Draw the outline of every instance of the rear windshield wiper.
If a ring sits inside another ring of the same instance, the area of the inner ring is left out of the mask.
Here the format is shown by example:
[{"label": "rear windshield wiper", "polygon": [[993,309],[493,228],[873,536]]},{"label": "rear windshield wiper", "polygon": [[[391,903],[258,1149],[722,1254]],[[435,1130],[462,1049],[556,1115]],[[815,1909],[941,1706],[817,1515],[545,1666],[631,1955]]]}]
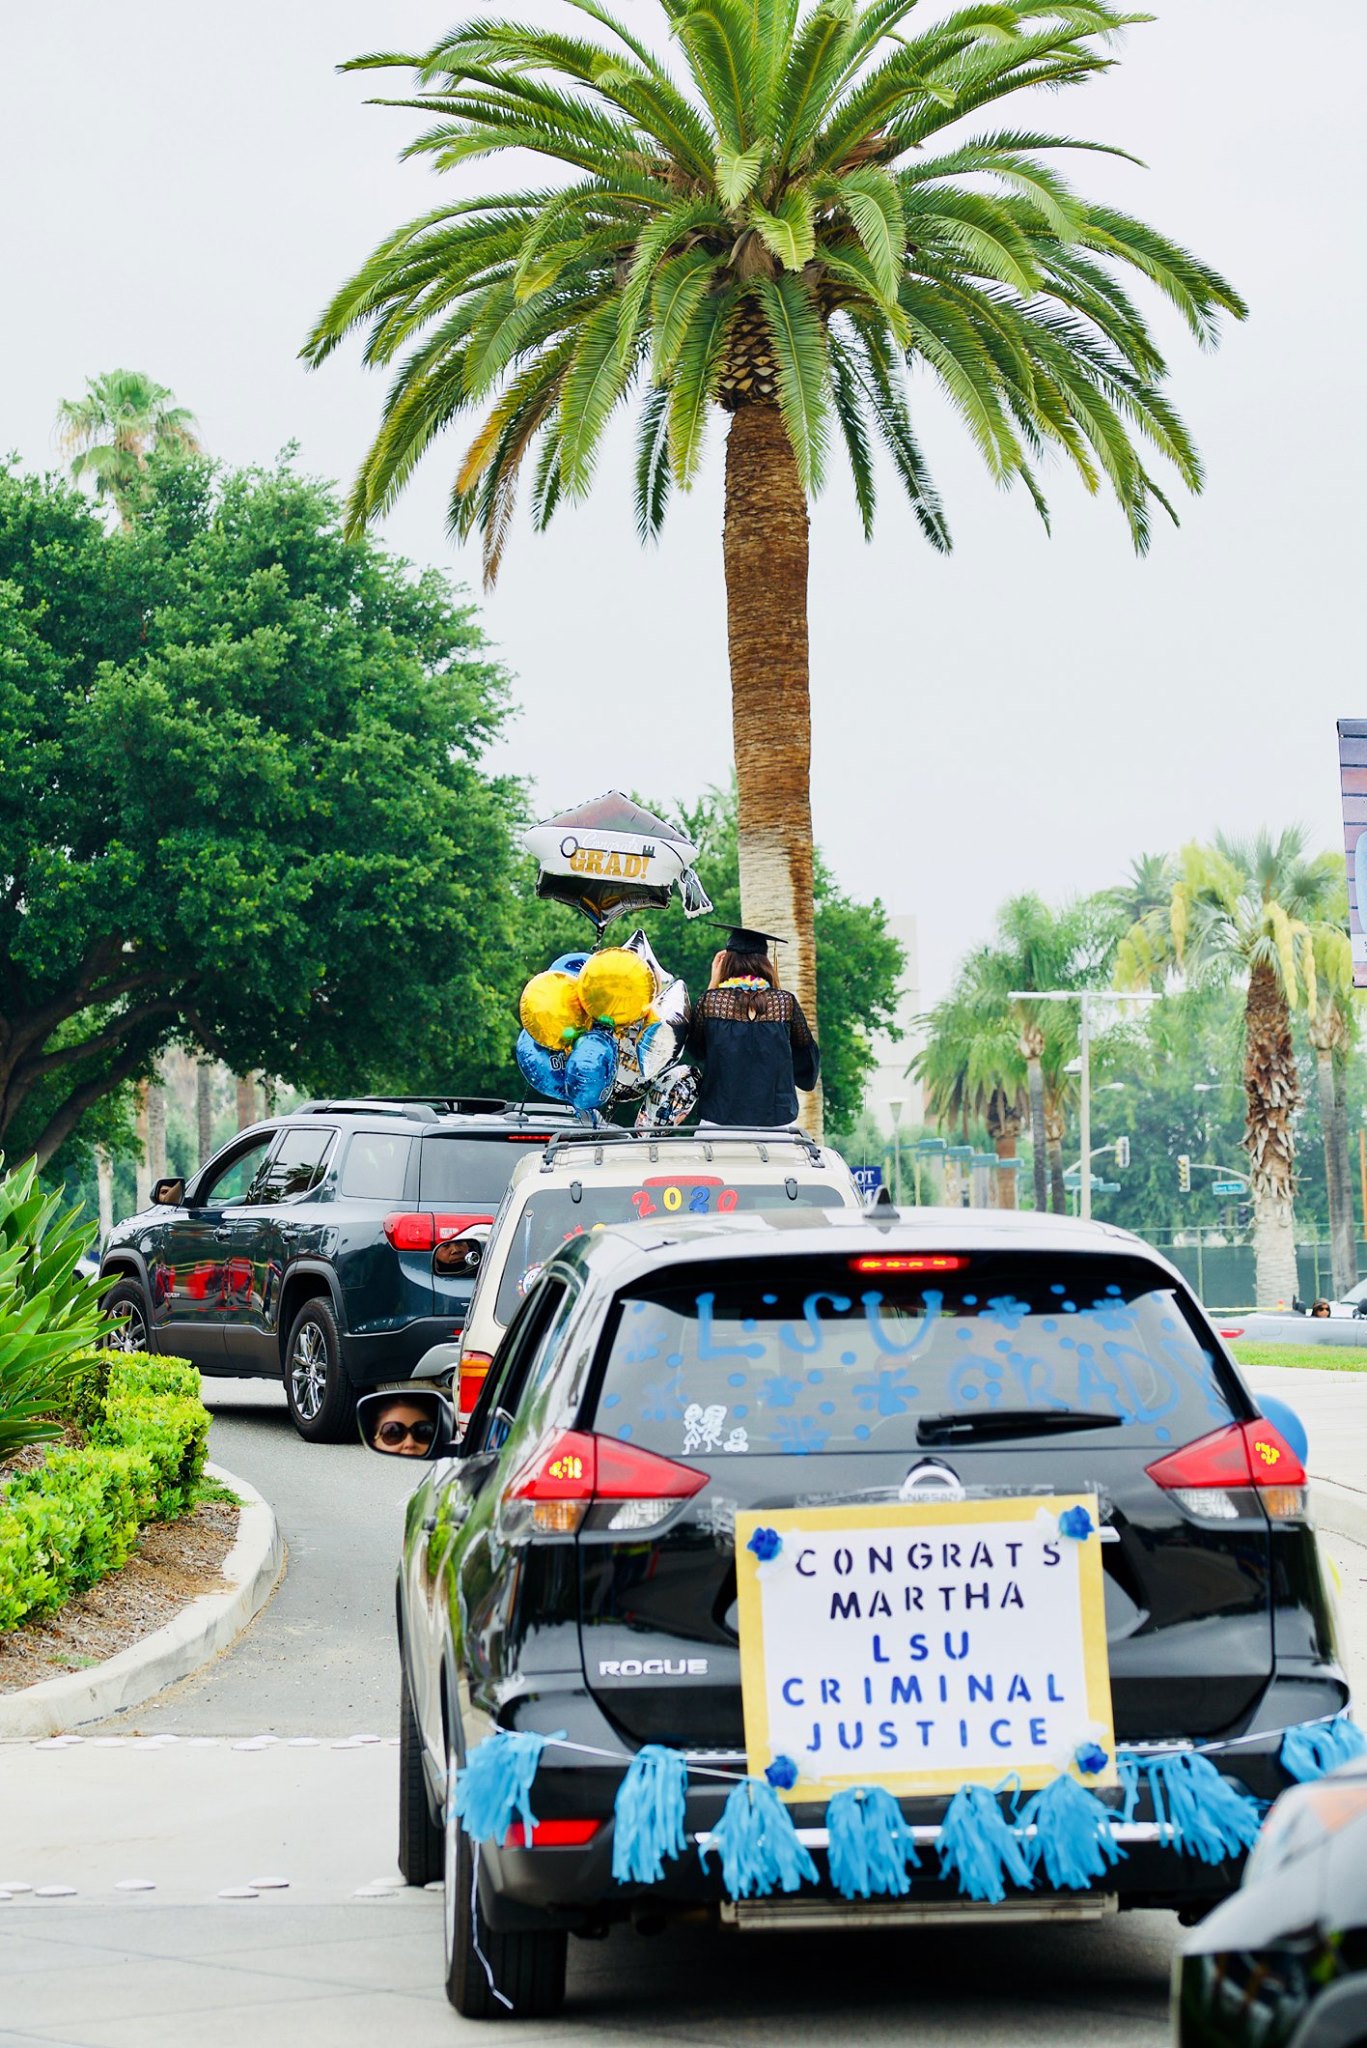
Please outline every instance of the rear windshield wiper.
[{"label": "rear windshield wiper", "polygon": [[917,1427],[917,1442],[922,1445],[1035,1436],[1120,1426],[1122,1417],[1106,1411],[1019,1409],[997,1409],[971,1412],[951,1412],[920,1417]]}]

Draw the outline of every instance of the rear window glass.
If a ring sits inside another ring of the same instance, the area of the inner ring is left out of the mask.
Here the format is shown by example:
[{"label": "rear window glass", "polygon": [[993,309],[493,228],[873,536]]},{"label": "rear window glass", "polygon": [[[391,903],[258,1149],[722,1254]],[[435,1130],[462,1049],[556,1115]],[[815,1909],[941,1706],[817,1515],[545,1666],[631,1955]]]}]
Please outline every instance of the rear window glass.
[{"label": "rear window glass", "polygon": [[1087,1412],[1156,1443],[1185,1442],[1231,1419],[1213,1360],[1160,1274],[1140,1260],[974,1255],[959,1269],[931,1274],[867,1269],[871,1254],[836,1259],[751,1261],[691,1269],[636,1286],[621,1302],[597,1406],[597,1428],[670,1455],[793,1454],[867,1450],[915,1451],[929,1440],[917,1434],[921,1419],[1023,1411]]},{"label": "rear window glass", "polygon": [[782,1177],[762,1184],[734,1185],[718,1174],[676,1172],[607,1185],[595,1178],[579,1182],[580,1199],[575,1201],[570,1185],[532,1191],[516,1220],[502,1272],[495,1312],[499,1324],[506,1325],[545,1262],[563,1245],[577,1237],[612,1224],[630,1223],[656,1216],[699,1216],[800,1207],[836,1209],[842,1206],[835,1188]]},{"label": "rear window glass", "polygon": [[394,1133],[358,1132],[350,1140],[343,1167],[340,1188],[342,1195],[354,1198],[394,1201],[403,1199],[412,1141],[411,1137]]},{"label": "rear window glass", "polygon": [[[501,1202],[514,1168],[531,1147],[525,1140],[513,1141],[496,1134],[488,1138],[429,1136],[422,1140],[419,1200],[424,1206],[472,1206],[493,1212]],[[545,1144],[544,1135],[535,1142]]]}]

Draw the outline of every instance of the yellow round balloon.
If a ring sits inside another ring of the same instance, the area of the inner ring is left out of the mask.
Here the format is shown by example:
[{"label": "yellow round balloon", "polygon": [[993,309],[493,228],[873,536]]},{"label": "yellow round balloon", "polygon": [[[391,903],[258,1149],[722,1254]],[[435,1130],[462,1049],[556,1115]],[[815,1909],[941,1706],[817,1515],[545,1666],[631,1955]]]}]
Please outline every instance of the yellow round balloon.
[{"label": "yellow round balloon", "polygon": [[654,977],[648,964],[636,953],[620,948],[603,950],[591,956],[582,970],[576,985],[580,1001],[591,1018],[609,1017],[617,1030],[632,1024],[643,1016],[653,1000],[655,992]]},{"label": "yellow round balloon", "polygon": [[576,980],[562,971],[548,970],[534,976],[525,986],[519,1004],[520,1021],[531,1037],[540,1045],[551,1050],[564,1051],[569,1034],[584,1031],[589,1021],[580,999]]}]

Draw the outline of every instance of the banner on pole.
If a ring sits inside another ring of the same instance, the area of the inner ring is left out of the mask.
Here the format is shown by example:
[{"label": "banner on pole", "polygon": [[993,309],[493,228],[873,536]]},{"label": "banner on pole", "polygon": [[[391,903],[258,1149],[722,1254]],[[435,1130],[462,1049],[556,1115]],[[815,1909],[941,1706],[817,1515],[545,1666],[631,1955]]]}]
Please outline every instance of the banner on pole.
[{"label": "banner on pole", "polygon": [[1367,927],[1363,926],[1367,911],[1367,720],[1344,719],[1337,721],[1349,908],[1349,926],[1352,949],[1354,982],[1357,987],[1367,987]]}]

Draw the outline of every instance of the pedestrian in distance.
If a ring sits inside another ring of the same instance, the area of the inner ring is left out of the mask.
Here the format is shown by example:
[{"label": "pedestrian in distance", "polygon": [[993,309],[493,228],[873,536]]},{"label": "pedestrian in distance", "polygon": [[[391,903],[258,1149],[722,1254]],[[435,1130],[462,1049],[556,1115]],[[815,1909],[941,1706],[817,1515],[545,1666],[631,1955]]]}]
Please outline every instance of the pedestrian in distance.
[{"label": "pedestrian in distance", "polygon": [[728,928],[728,945],[714,955],[709,986],[693,1008],[686,1047],[704,1068],[698,1102],[699,1130],[727,1127],[751,1129],[793,1127],[798,1115],[797,1089],[814,1089],[821,1069],[818,1044],[794,994],[780,986],[769,948],[784,942],[768,934],[741,927]]}]

